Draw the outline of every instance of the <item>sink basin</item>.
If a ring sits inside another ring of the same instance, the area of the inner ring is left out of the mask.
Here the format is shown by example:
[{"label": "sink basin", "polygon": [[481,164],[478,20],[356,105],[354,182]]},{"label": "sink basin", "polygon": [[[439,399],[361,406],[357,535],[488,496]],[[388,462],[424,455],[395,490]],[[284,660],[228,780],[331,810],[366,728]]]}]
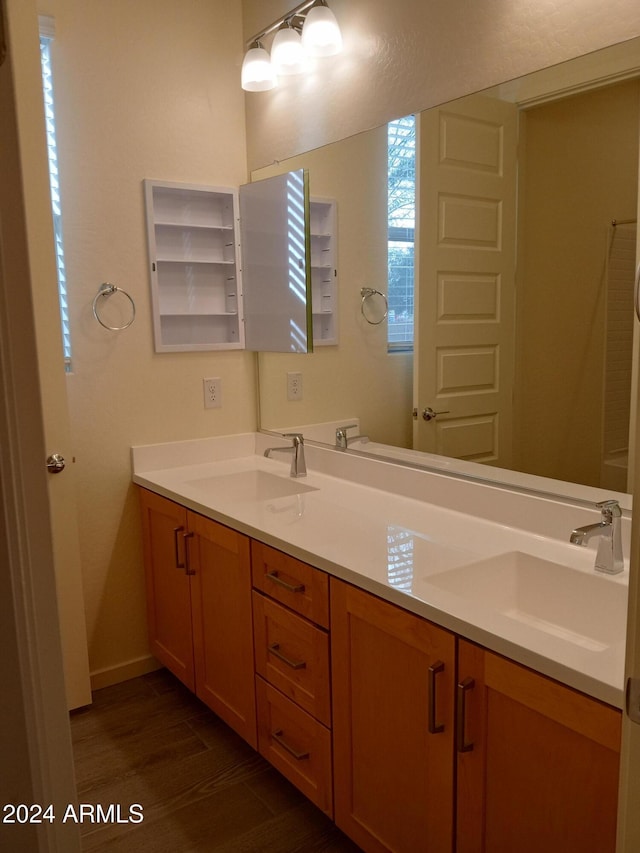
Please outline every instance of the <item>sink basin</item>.
[{"label": "sink basin", "polygon": [[521,552],[514,551],[425,578],[430,584],[473,602],[477,606],[509,618],[593,652],[602,651],[624,639],[627,608],[627,587],[608,578],[584,572]]},{"label": "sink basin", "polygon": [[317,490],[298,479],[287,477],[283,477],[259,470],[249,470],[230,474],[206,477],[189,481],[187,485],[207,493],[222,494],[230,500],[238,502],[264,501],[293,496]]}]

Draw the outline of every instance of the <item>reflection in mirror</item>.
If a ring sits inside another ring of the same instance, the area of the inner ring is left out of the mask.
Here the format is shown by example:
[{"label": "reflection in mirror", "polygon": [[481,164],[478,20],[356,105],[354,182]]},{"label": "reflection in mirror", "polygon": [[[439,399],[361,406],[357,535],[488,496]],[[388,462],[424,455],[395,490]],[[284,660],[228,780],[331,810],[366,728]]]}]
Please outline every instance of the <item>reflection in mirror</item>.
[{"label": "reflection in mirror", "polygon": [[239,194],[243,241],[243,293],[246,348],[252,350],[305,353],[312,348],[312,336],[310,320],[310,300],[307,293],[310,278],[308,240],[308,200],[307,177],[302,168],[261,181],[242,186]]},{"label": "reflection in mirror", "polygon": [[[580,495],[572,483],[625,492],[627,487],[633,336],[633,287],[637,218],[640,40],[634,40],[419,115],[419,173],[414,354],[389,351],[386,324],[369,325],[360,312],[362,287],[388,291],[386,126],[255,172],[255,178],[302,166],[310,170],[310,193],[337,199],[340,344],[306,357],[259,355],[261,427],[276,431],[293,425],[356,422],[371,441],[351,443],[350,447],[504,482],[514,482],[561,494]],[[303,374],[304,399],[293,404],[286,401],[286,372],[295,369]],[[308,435],[333,444],[334,429]],[[547,479],[527,479],[506,469]]]}]

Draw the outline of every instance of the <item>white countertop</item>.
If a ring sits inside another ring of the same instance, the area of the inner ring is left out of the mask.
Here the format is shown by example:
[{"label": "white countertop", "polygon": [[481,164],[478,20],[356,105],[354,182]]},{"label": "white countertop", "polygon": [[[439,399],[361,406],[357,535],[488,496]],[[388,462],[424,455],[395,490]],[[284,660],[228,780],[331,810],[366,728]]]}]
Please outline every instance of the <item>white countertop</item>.
[{"label": "white countertop", "polygon": [[[252,434],[132,448],[134,482],[382,597],[486,647],[615,706],[623,707],[627,572],[612,578],[594,573],[594,551],[512,524],[503,524],[468,511],[472,499],[465,491],[466,512],[444,506],[414,496],[423,482],[427,496],[447,484],[432,480],[435,475],[412,472],[411,497],[402,494],[403,475],[392,463],[358,459],[357,472],[366,483],[385,481],[382,488],[348,479],[328,473],[353,464],[349,455],[307,445],[307,477],[289,478],[289,459],[284,453],[265,459],[263,448],[280,443],[271,436]],[[515,587],[506,576],[515,562],[523,580]],[[490,486],[479,492],[481,502],[493,500]],[[567,517],[584,523],[572,507]],[[510,499],[502,493],[494,501]]]}]

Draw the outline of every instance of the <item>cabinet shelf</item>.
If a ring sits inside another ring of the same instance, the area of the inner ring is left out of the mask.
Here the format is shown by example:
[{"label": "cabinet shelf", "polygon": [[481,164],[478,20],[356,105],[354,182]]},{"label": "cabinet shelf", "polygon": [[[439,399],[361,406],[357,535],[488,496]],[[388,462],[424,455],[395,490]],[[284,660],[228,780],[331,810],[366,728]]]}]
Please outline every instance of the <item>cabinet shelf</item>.
[{"label": "cabinet shelf", "polygon": [[185,220],[173,220],[156,218],[155,221],[156,226],[179,229],[206,229],[216,231],[229,232],[233,233],[234,229],[233,225],[206,224],[208,223]]},{"label": "cabinet shelf", "polygon": [[186,257],[179,257],[159,256],[155,258],[157,263],[195,264],[207,264],[219,266],[230,266],[235,267],[235,262],[228,260],[217,260],[208,258]]}]

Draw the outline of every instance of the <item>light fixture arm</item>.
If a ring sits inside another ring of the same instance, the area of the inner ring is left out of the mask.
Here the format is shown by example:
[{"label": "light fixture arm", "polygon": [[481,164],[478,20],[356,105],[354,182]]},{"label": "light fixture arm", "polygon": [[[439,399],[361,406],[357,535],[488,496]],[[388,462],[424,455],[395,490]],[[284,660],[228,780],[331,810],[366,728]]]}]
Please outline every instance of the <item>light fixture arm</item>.
[{"label": "light fixture arm", "polygon": [[248,47],[264,38],[280,28],[284,24],[288,22],[290,26],[299,31],[301,25],[293,21],[294,18],[301,15],[315,5],[327,5],[325,0],[304,0],[304,1],[268,26],[251,37],[245,43]]}]

